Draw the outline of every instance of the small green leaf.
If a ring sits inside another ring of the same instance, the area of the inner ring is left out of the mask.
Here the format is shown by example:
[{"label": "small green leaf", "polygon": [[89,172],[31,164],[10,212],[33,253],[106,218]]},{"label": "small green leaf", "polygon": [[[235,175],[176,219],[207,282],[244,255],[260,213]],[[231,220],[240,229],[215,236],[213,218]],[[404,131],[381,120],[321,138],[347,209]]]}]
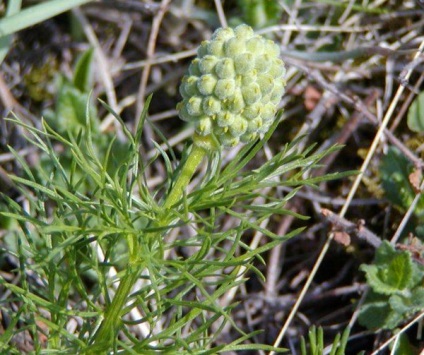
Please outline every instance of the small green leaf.
[{"label": "small green leaf", "polygon": [[[411,185],[409,178],[414,169],[413,164],[397,149],[393,147],[390,147],[386,155],[382,158],[382,162],[380,166],[381,184],[385,194],[385,197],[403,211],[407,210],[415,197],[416,193]],[[419,201],[413,213],[419,218],[424,218],[424,197],[422,196]]]},{"label": "small green leaf", "polygon": [[422,285],[423,280],[424,276],[424,265],[422,265],[418,263],[413,262],[412,265],[412,277],[411,282],[409,286],[410,288],[414,288],[417,286]]},{"label": "small green leaf", "polygon": [[407,288],[411,284],[413,271],[411,258],[409,252],[397,252],[388,260],[385,258],[390,254],[390,247],[387,242],[384,242],[377,252],[376,264],[372,265],[361,265],[361,270],[365,272],[368,283],[372,287],[375,292],[388,295],[394,294]]},{"label": "small green leaf", "polygon": [[6,230],[11,228],[12,225],[14,221],[14,218],[9,215],[8,215],[4,212],[8,212],[8,209],[6,205],[1,201],[0,202],[0,229]]},{"label": "small green leaf", "polygon": [[382,301],[383,302],[375,302],[364,305],[360,310],[358,319],[359,323],[369,329],[376,329],[381,328],[385,325],[387,315],[390,311],[390,307],[386,302]]},{"label": "small green leaf", "polygon": [[90,49],[85,51],[78,60],[75,67],[75,71],[73,81],[74,86],[83,93],[88,93],[92,86],[92,65],[94,54],[94,49]]},{"label": "small green leaf", "polygon": [[[87,104],[89,101],[89,94],[86,92],[82,92],[74,86],[74,84],[65,78],[62,78],[56,104],[56,110],[48,119],[49,124],[61,133],[70,133],[77,134],[81,129],[85,129],[87,120]],[[89,113],[91,125],[90,129],[93,131],[98,131],[99,124],[94,106],[90,104],[90,113]]]},{"label": "small green leaf", "polygon": [[57,105],[57,118],[60,124],[59,125],[61,131],[63,129],[73,131],[74,133],[76,128],[85,125],[85,115],[86,105],[88,97],[87,94],[81,92],[67,83],[64,83],[59,94]]},{"label": "small green leaf", "polygon": [[374,264],[377,265],[387,265],[393,258],[397,253],[394,247],[389,242],[385,241],[383,241],[379,248],[378,248],[376,252]]},{"label": "small green leaf", "polygon": [[360,323],[370,329],[379,328],[393,329],[408,317],[414,313],[424,309],[424,287],[421,286],[424,274],[423,267],[413,262],[410,254],[406,251],[400,252],[394,249],[395,248],[386,241],[384,241],[377,251],[374,265],[361,265],[361,269],[365,272],[368,283],[373,290],[368,294],[365,304],[360,311]]},{"label": "small green leaf", "polygon": [[398,292],[398,289],[389,285],[384,281],[385,277],[380,274],[380,269],[375,265],[361,265],[360,269],[366,273],[367,282],[372,288],[376,292],[382,294],[389,295]]},{"label": "small green leaf", "polygon": [[260,28],[268,26],[276,23],[280,19],[282,12],[282,8],[278,1],[279,0],[238,0],[238,5],[242,11],[242,16],[244,21],[249,24],[255,28]]},{"label": "small green leaf", "polygon": [[392,310],[386,301],[382,300],[384,301],[374,302],[366,304],[361,308],[358,319],[359,323],[369,329],[392,329],[396,327],[403,319],[402,315]]},{"label": "small green leaf", "polygon": [[419,287],[411,292],[409,295],[394,295],[390,297],[389,302],[392,309],[399,313],[404,314],[412,314],[420,311],[424,309],[424,287]]},{"label": "small green leaf", "polygon": [[402,290],[408,287],[410,283],[412,276],[412,261],[409,253],[405,251],[400,253],[393,259],[388,268],[387,273],[385,273],[387,283],[400,290]]},{"label": "small green leaf", "polygon": [[301,355],[307,355],[306,344],[305,339],[302,335],[300,342],[300,347]]},{"label": "small green leaf", "polygon": [[[344,355],[345,353],[346,347],[349,340],[349,336],[350,334],[351,328],[348,326],[343,332],[341,336],[337,350],[334,354],[337,355]],[[336,344],[334,341],[333,346],[333,348],[335,348]]]},{"label": "small green leaf", "polygon": [[386,318],[385,323],[382,327],[382,328],[389,329],[393,329],[397,327],[400,323],[405,322],[405,320],[404,316],[392,310],[387,314]]},{"label": "small green leaf", "polygon": [[418,349],[414,349],[414,348],[411,344],[408,339],[408,336],[404,333],[403,333],[399,335],[399,340],[396,347],[394,352],[390,352],[395,355],[414,354],[418,353]]},{"label": "small green leaf", "polygon": [[409,182],[408,176],[412,171],[412,166],[406,158],[395,148],[391,147],[383,158],[380,168],[382,184],[386,198],[391,202],[401,208],[404,209],[408,208],[413,199],[415,194]]},{"label": "small green leaf", "polygon": [[418,95],[412,103],[408,111],[407,122],[409,129],[415,132],[420,133],[424,132],[424,91]]}]

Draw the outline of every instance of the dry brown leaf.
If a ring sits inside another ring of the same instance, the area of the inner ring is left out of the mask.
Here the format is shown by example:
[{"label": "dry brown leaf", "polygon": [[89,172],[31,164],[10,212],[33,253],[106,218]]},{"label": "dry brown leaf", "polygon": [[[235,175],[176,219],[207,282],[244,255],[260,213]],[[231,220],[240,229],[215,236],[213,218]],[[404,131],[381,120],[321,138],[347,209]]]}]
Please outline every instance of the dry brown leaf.
[{"label": "dry brown leaf", "polygon": [[308,111],[312,111],[315,107],[321,98],[322,94],[320,91],[319,91],[314,87],[310,85],[306,87],[304,95],[304,103],[305,107]]},{"label": "dry brown leaf", "polygon": [[409,181],[412,186],[414,190],[417,194],[421,192],[420,186],[421,184],[422,178],[422,174],[420,169],[415,169],[409,176]]}]

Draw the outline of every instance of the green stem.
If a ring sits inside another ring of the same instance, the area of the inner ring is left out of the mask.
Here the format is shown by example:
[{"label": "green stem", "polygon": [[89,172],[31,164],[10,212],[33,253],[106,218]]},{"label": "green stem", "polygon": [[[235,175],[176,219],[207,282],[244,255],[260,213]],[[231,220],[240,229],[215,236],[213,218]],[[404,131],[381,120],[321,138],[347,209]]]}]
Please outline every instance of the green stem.
[{"label": "green stem", "polygon": [[165,200],[162,207],[165,211],[169,209],[174,205],[182,198],[184,190],[185,190],[197,168],[203,159],[206,154],[206,149],[200,145],[194,144],[190,153],[181,171],[181,172],[170,193]]},{"label": "green stem", "polygon": [[[103,321],[95,335],[93,344],[85,353],[91,355],[96,355],[110,349],[116,336],[116,331],[119,327],[121,314],[130,293],[134,285],[138,278],[142,262],[142,255],[138,249],[138,244],[135,236],[130,236],[128,241],[130,258],[129,265],[126,273],[121,280],[112,302],[107,308],[105,312]],[[207,144],[198,144],[194,143],[188,157],[171,191],[165,200],[162,207],[164,215],[156,224],[156,226],[165,226],[169,221],[166,211],[176,204],[182,197],[185,190],[197,168],[207,153]]]},{"label": "green stem", "polygon": [[122,278],[111,303],[108,307],[104,315],[104,319],[95,335],[93,346],[90,347],[86,353],[90,355],[97,355],[109,350],[113,344],[114,340],[116,337],[116,331],[120,324],[120,318],[123,307],[124,308],[134,284],[137,280],[139,275],[140,267],[134,267],[128,267],[126,274]]}]

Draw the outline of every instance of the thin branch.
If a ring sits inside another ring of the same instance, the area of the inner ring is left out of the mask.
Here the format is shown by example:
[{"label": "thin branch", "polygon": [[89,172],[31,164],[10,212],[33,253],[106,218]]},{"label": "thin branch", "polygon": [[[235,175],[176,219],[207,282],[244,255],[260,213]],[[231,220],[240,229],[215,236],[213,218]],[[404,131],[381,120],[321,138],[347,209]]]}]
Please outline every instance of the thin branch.
[{"label": "thin branch", "polygon": [[357,223],[351,222],[327,209],[323,208],[321,211],[322,216],[324,216],[332,225],[332,233],[339,233],[339,232],[348,234],[366,242],[376,248],[380,246],[382,242],[380,238],[364,226],[364,221],[362,220]]}]

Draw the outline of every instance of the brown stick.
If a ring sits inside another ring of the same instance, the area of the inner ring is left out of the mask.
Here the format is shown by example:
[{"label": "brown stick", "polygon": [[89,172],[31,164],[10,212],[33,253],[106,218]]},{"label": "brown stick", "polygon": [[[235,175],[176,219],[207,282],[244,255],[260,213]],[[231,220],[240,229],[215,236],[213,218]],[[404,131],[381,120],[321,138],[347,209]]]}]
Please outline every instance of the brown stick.
[{"label": "brown stick", "polygon": [[344,233],[350,236],[353,236],[365,241],[377,249],[381,244],[382,242],[380,238],[365,227],[362,219],[359,223],[354,223],[347,220],[339,216],[328,209],[322,208],[321,213],[332,225],[335,232]]}]

